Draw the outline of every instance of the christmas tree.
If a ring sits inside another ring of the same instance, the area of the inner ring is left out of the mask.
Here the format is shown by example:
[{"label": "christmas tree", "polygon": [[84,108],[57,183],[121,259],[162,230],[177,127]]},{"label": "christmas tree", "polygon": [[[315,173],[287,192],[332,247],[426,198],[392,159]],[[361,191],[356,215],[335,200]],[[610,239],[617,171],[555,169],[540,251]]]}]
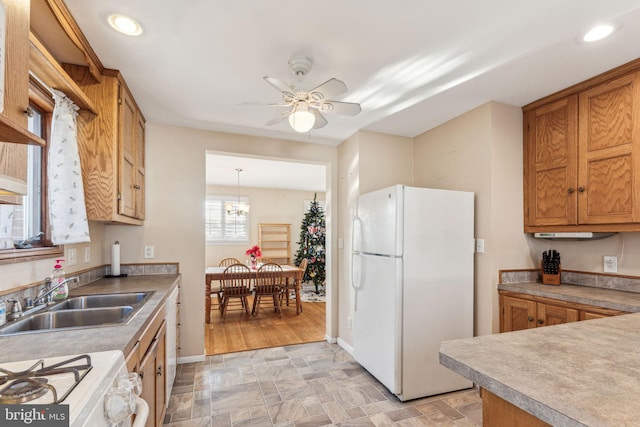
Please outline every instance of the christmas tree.
[{"label": "christmas tree", "polygon": [[325,214],[314,194],[314,200],[311,202],[309,210],[305,213],[301,226],[300,240],[297,242],[300,246],[295,256],[295,265],[299,266],[303,259],[308,259],[308,265],[303,278],[303,282],[313,281],[316,294],[324,294],[325,274]]}]

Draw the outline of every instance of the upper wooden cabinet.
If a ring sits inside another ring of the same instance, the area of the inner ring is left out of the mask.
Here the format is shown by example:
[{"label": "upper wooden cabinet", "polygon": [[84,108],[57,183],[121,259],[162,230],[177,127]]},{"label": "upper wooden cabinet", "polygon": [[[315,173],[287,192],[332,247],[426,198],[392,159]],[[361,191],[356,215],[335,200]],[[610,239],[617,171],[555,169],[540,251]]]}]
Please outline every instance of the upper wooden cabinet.
[{"label": "upper wooden cabinet", "polygon": [[640,199],[637,195],[640,188],[640,72],[635,72],[580,93],[579,98],[579,113],[578,223],[583,224],[599,224],[636,223],[640,222]]},{"label": "upper wooden cabinet", "polygon": [[[25,144],[45,145],[45,141],[27,130],[27,116],[25,112],[29,104],[29,38],[30,16],[30,2],[21,0],[4,0],[5,17],[4,34],[4,63],[0,64],[4,72],[3,90],[0,94],[3,98],[3,105],[0,111],[0,176],[6,177],[10,180],[16,180],[26,186],[27,172],[27,148]],[[22,196],[0,196],[0,203],[21,203]]]},{"label": "upper wooden cabinet", "polygon": [[553,231],[640,231],[640,99],[640,60],[626,65],[569,89],[524,107],[524,232]]},{"label": "upper wooden cabinet", "polygon": [[64,65],[65,69],[78,84],[96,106],[99,115],[81,113],[78,120],[79,146],[82,167],[88,220],[141,225],[144,218],[145,183],[144,150],[144,134],[145,120],[120,73],[113,70],[107,70],[99,83],[95,82],[88,67],[72,65]]},{"label": "upper wooden cabinet", "polygon": [[577,174],[577,146],[578,104],[577,95],[573,95],[525,113],[524,119],[525,129],[525,187],[525,217],[528,225],[534,226],[576,224]]}]

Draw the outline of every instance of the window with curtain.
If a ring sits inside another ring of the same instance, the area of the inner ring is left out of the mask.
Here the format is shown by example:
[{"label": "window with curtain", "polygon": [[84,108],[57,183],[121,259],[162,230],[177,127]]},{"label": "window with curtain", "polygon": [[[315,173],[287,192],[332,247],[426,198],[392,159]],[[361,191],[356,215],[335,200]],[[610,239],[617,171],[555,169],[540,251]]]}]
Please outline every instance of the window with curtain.
[{"label": "window with curtain", "polygon": [[[62,246],[57,246],[52,243],[47,208],[46,181],[47,148],[28,145],[27,150],[28,159],[27,166],[27,195],[23,197],[22,205],[13,206],[13,218],[12,239],[16,244],[26,240],[30,243],[21,248],[0,250],[0,262],[6,262],[27,261],[40,258],[60,257],[63,252]],[[28,119],[28,129],[33,133],[41,137],[48,143],[50,139],[50,131],[51,121],[54,104],[50,93],[39,85],[35,80],[30,79],[29,95],[30,99],[29,104],[32,113]]]},{"label": "window with curtain", "polygon": [[[205,235],[206,243],[210,244],[231,243],[247,243],[250,241],[249,236],[249,215],[244,215],[228,214],[225,209],[225,203],[231,203],[236,204],[238,200],[237,196],[221,195],[208,195],[205,204]],[[241,197],[239,202],[249,204],[249,198],[245,197]]]}]

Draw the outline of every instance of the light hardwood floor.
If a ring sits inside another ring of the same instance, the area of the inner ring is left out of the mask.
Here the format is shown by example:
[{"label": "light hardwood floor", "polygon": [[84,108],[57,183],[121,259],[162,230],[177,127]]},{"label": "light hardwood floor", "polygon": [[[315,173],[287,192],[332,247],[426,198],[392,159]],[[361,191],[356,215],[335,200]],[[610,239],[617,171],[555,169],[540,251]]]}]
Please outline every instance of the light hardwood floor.
[{"label": "light hardwood floor", "polygon": [[[303,303],[303,312],[296,316],[295,302],[291,301],[289,308],[283,305],[282,318],[278,318],[268,303],[263,303],[260,308],[258,316],[248,318],[238,307],[228,310],[225,323],[221,321],[220,313],[214,309],[211,314],[211,323],[205,326],[205,343],[207,355],[215,355],[241,351],[251,350],[322,341],[326,338],[325,302]],[[249,302],[250,308],[254,300],[251,296]]]}]

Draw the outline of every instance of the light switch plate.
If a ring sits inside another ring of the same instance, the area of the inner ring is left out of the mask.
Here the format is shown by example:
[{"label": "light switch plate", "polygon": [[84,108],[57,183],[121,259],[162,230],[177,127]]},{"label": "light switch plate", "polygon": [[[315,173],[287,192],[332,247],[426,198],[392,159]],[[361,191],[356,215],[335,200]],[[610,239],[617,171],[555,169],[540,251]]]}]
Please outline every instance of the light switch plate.
[{"label": "light switch plate", "polygon": [[485,243],[484,239],[476,239],[476,252],[479,253],[484,253],[485,251]]},{"label": "light switch plate", "polygon": [[603,256],[604,262],[603,268],[604,272],[606,272],[617,273],[618,271],[617,256]]}]

